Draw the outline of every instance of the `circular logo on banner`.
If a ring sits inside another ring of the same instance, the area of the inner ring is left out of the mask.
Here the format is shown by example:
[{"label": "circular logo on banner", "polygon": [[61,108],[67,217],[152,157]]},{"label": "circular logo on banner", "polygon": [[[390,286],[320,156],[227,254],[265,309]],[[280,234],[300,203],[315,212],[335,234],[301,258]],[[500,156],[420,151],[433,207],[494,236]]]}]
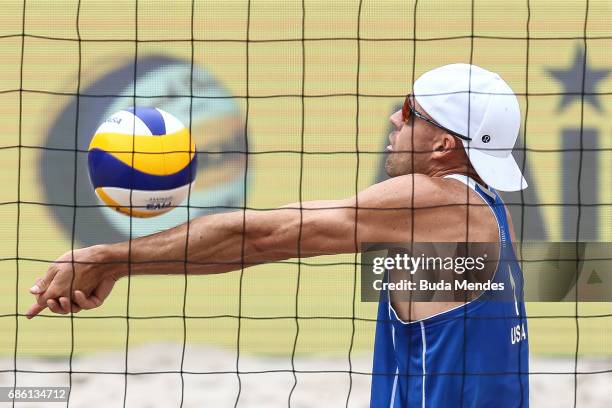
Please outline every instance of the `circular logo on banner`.
[{"label": "circular logo on banner", "polygon": [[[84,245],[115,242],[149,234],[172,227],[204,214],[231,210],[244,205],[245,177],[245,148],[244,119],[238,105],[225,87],[205,69],[195,66],[192,73],[191,62],[162,56],[140,58],[135,76],[133,60],[105,75],[81,92],[78,103],[76,98],[61,112],[50,127],[39,164],[39,179],[53,215],[68,235],[74,234],[74,239]],[[134,105],[160,108],[174,115],[190,129],[198,151],[198,175],[189,197],[181,206],[166,214],[148,219],[130,218],[102,205],[97,199],[88,177],[87,166],[87,150],[91,137],[102,121],[113,113]]]}]

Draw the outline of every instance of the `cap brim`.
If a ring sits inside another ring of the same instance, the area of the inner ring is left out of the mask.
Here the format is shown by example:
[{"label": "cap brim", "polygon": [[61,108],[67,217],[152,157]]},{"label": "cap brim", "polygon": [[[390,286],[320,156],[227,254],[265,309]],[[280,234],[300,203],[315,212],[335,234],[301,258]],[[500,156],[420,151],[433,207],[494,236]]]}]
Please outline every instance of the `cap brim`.
[{"label": "cap brim", "polygon": [[528,185],[521,171],[512,154],[505,157],[498,157],[489,155],[473,148],[468,149],[468,142],[464,140],[464,147],[472,165],[478,174],[486,184],[497,190],[510,192],[524,190]]}]

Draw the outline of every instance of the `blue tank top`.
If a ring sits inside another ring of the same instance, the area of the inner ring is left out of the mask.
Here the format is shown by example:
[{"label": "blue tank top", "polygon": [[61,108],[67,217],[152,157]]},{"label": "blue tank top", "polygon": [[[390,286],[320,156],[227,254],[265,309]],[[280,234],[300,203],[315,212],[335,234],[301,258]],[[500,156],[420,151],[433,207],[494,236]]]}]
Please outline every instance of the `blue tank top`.
[{"label": "blue tank top", "polygon": [[504,283],[504,301],[490,299],[497,294],[492,291],[483,293],[476,299],[460,306],[422,320],[407,323],[400,320],[391,305],[388,292],[381,292],[376,327],[371,390],[371,407],[455,407],[529,407],[529,393],[527,322],[523,294],[523,276],[513,250],[505,207],[500,197],[494,190],[484,188],[466,176],[452,175],[451,177],[464,182],[477,192],[492,210],[499,226],[500,258],[492,282]]}]

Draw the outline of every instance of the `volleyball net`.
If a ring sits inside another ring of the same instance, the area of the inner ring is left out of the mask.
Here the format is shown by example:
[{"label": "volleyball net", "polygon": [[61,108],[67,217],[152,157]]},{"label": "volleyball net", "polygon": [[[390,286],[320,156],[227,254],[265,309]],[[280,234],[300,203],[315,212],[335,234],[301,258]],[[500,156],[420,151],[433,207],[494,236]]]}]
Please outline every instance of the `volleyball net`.
[{"label": "volleyball net", "polygon": [[[0,297],[0,387],[68,386],[71,406],[100,388],[99,401],[104,406],[137,406],[147,400],[154,406],[172,406],[205,401],[206,406],[240,406],[311,405],[322,398],[332,406],[363,406],[369,395],[376,303],[360,301],[360,256],[340,255],[276,262],[222,275],[140,277],[121,280],[102,308],[61,317],[47,312],[29,322],[23,314],[33,300],[27,289],[55,258],[71,248],[125,240],[160,231],[202,215],[242,209],[268,210],[292,202],[348,197],[386,177],[384,167],[389,115],[399,108],[415,77],[436,66],[466,61],[499,73],[514,89],[521,105],[522,127],[514,154],[530,186],[526,191],[502,195],[512,214],[518,240],[545,242],[609,242],[612,237],[612,137],[607,114],[612,111],[611,9],[606,1],[449,1],[445,2],[303,1],[278,2],[255,0],[236,2],[190,1],[70,1],[40,2],[23,0],[3,4],[3,23],[0,27],[0,123],[5,135],[0,139],[0,211],[2,280]],[[129,218],[99,204],[87,176],[87,150],[93,133],[106,117],[129,106],[154,106],[174,114],[189,128],[197,146],[199,165],[196,181],[185,204],[164,216],[146,219]],[[571,282],[564,302],[531,301],[527,304],[531,354],[536,363],[531,370],[532,398],[560,406],[584,406],[610,400],[601,387],[611,377],[612,305],[609,301],[571,302]]]}]

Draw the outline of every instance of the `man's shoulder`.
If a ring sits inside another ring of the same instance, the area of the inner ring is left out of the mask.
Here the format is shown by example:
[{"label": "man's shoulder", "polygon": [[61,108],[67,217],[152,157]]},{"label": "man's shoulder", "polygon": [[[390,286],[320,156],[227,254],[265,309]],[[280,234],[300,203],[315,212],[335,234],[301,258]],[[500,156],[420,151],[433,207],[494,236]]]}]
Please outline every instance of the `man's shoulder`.
[{"label": "man's shoulder", "polygon": [[498,233],[496,220],[488,205],[479,194],[463,182],[452,178],[434,177],[421,174],[412,174],[403,176],[399,176],[395,182],[395,188],[412,188],[413,193],[406,196],[412,197],[413,208],[419,211],[418,219],[430,225],[439,225],[440,220],[444,220],[445,228],[436,228],[436,234],[440,235],[438,240],[446,239],[452,241],[458,238],[454,235],[464,238],[467,225],[466,220],[469,220],[470,237],[479,241],[484,241],[495,239]]},{"label": "man's shoulder", "polygon": [[468,186],[454,179],[439,177],[434,177],[423,174],[414,173],[395,177],[389,180],[393,188],[403,192],[408,196],[413,196],[414,200],[415,206],[419,207],[424,206],[438,206],[458,204],[466,204],[470,198],[471,194],[467,194]]},{"label": "man's shoulder", "polygon": [[[469,232],[469,241],[494,242],[498,237],[497,223],[492,212],[481,196],[464,183],[455,179],[429,176],[422,174],[409,174],[391,178],[368,188],[365,197],[361,197],[357,204],[367,210],[384,208],[397,211],[393,213],[386,211],[376,211],[377,214],[392,214],[388,225],[395,230],[404,228],[409,232],[411,228],[415,231],[408,236],[412,239],[422,242],[459,242],[465,239]],[[409,215],[402,223],[401,215]]]}]

